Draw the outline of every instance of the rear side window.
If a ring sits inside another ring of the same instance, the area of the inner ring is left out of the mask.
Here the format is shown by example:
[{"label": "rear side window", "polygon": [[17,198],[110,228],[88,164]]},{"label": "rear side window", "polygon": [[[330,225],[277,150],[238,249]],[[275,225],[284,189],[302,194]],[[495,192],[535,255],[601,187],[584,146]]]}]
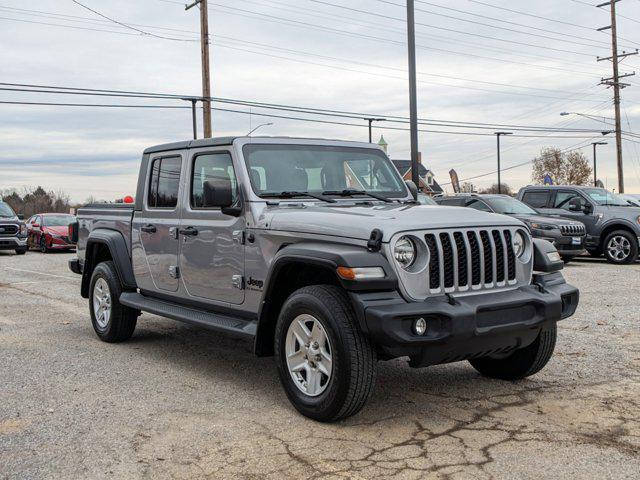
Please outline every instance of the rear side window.
[{"label": "rear side window", "polygon": [[148,203],[148,208],[175,208],[177,204],[182,160],[181,157],[167,157],[154,159],[152,163],[149,188]]},{"label": "rear side window", "polygon": [[231,154],[225,152],[208,154],[202,154],[195,157],[192,176],[191,193],[191,206],[196,209],[201,208],[205,208],[204,201],[204,193],[205,183],[208,182],[212,185],[216,185],[217,181],[230,181],[233,194],[234,203],[237,195],[237,183],[235,173],[233,167]]},{"label": "rear side window", "polygon": [[522,199],[523,202],[534,208],[543,208],[547,207],[548,203],[549,195],[549,191],[532,191],[528,192],[525,192]]}]

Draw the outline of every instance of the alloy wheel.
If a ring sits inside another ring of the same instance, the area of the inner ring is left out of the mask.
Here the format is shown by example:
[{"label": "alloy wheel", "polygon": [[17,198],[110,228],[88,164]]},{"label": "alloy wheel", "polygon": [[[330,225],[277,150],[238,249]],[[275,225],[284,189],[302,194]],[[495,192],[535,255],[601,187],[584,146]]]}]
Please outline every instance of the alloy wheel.
[{"label": "alloy wheel", "polygon": [[297,388],[306,395],[314,397],[324,392],[329,384],[332,372],[332,349],[330,341],[325,329],[318,319],[308,314],[303,314],[296,317],[290,324],[287,332],[285,350],[288,370]]},{"label": "alloy wheel", "polygon": [[94,313],[97,325],[102,329],[106,329],[110,319],[112,306],[111,303],[111,296],[108,284],[104,278],[98,278],[95,283],[93,294],[93,305]]},{"label": "alloy wheel", "polygon": [[631,251],[631,244],[629,240],[625,237],[620,235],[616,235],[610,239],[607,248],[610,257],[618,261],[623,261],[630,255]]}]

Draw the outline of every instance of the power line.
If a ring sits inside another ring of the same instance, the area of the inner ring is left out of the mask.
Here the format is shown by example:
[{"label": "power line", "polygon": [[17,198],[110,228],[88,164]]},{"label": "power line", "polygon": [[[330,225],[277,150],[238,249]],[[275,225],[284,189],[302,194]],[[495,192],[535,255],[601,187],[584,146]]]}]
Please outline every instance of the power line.
[{"label": "power line", "polygon": [[[29,93],[47,93],[77,95],[90,95],[106,97],[147,98],[160,99],[187,100],[202,100],[203,97],[184,95],[134,91],[110,90],[69,87],[15,83],[0,82],[0,91],[13,91]],[[397,123],[405,123],[409,120],[405,117],[386,114],[374,114],[370,113],[323,109],[308,107],[224,98],[210,97],[212,102],[226,103],[252,107],[290,111],[300,113],[357,119],[361,119],[373,117],[384,117],[386,122]],[[601,130],[587,129],[563,129],[538,126],[491,123],[459,121],[426,118],[420,120],[420,124],[425,125],[481,129],[509,128],[515,130],[520,130],[538,132],[550,131],[556,133],[590,133]]]}]

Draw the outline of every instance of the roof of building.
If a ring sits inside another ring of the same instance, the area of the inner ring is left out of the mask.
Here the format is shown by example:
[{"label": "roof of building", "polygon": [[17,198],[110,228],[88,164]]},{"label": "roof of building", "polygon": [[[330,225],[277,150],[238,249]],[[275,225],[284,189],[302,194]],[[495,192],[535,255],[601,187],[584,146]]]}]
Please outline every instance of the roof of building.
[{"label": "roof of building", "polygon": [[[411,160],[392,160],[393,163],[404,178],[411,169]],[[441,193],[444,191],[437,181],[433,178],[433,185],[426,185],[432,192],[437,193]],[[421,184],[423,183],[422,179],[431,171],[424,166],[424,165],[420,163],[418,172],[421,179]]]}]

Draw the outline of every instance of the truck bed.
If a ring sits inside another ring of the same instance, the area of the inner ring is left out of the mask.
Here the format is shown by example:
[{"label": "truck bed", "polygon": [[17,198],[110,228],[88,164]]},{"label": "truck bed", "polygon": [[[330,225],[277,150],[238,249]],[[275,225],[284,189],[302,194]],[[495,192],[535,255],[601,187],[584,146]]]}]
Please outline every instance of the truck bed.
[{"label": "truck bed", "polygon": [[102,228],[119,231],[125,239],[129,254],[131,254],[131,232],[134,206],[130,204],[106,204],[91,204],[80,208],[77,212],[77,216],[79,225],[78,244],[77,249],[79,258],[84,258],[84,252],[86,248],[87,239],[93,230],[98,228]]}]

